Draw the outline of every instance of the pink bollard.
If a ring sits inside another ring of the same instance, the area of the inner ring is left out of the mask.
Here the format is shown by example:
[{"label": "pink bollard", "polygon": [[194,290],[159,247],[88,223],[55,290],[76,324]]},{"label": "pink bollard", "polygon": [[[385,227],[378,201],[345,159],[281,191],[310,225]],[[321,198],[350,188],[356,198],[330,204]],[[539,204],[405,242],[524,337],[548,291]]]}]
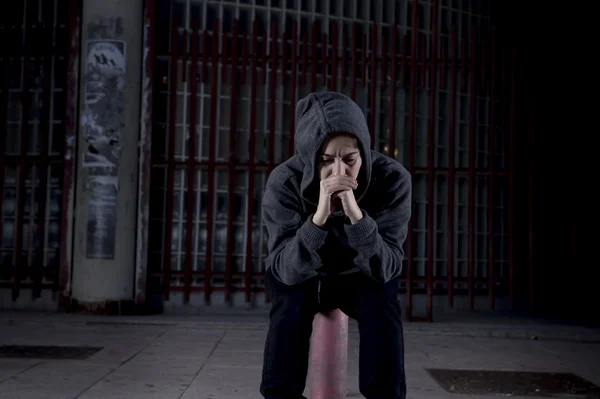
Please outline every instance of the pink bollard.
[{"label": "pink bollard", "polygon": [[309,378],[311,399],[341,399],[347,397],[347,366],[348,344],[348,317],[340,309],[327,312],[319,313],[314,318],[310,347],[310,357]]}]

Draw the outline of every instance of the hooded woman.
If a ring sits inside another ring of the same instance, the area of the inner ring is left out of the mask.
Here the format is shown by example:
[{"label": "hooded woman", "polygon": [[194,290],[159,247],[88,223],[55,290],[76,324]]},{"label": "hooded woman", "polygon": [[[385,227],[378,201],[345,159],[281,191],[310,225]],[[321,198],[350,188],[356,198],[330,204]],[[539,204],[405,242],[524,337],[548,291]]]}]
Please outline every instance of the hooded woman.
[{"label": "hooded woman", "polygon": [[302,399],[307,376],[309,347],[313,318],[320,311],[339,309],[358,322],[360,337],[359,360],[359,384],[361,393],[368,399],[397,399],[406,397],[403,339],[400,304],[397,295],[404,254],[402,246],[406,238],[408,222],[411,215],[412,177],[400,163],[370,149],[370,136],[363,112],[351,99],[338,92],[316,92],[298,101],[295,140],[296,154],[273,170],[268,179],[262,203],[264,221],[268,234],[265,287],[272,302],[269,329],[265,345],[261,393],[267,399]]}]

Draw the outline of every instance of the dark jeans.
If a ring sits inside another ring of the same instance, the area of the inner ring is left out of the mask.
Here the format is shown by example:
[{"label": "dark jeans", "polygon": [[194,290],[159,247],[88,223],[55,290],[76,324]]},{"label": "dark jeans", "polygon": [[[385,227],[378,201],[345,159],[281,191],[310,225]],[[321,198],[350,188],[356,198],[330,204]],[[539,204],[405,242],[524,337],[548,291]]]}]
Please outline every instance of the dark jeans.
[{"label": "dark jeans", "polygon": [[406,399],[403,338],[400,303],[397,297],[398,279],[380,285],[362,273],[321,278],[320,291],[317,277],[296,286],[289,286],[277,281],[271,271],[267,269],[265,286],[272,303],[269,329],[265,345],[263,371],[260,392],[267,399],[302,399],[307,377],[310,340],[314,316],[320,311],[338,308],[350,317],[358,321],[360,338],[359,355],[359,385],[361,394],[368,399]]}]

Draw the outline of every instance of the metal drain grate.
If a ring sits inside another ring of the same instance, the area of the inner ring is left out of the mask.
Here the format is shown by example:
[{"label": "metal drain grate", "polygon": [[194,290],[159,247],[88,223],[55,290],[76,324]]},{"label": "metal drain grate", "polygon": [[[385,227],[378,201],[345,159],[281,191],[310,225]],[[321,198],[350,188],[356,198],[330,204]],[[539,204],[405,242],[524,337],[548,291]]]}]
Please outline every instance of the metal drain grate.
[{"label": "metal drain grate", "polygon": [[571,373],[530,372],[510,371],[470,370],[427,369],[429,373],[446,391],[457,394],[484,395],[537,396],[555,397],[567,395],[574,398],[600,398],[600,387]]},{"label": "metal drain grate", "polygon": [[0,348],[0,357],[9,358],[32,358],[55,359],[85,359],[103,349],[102,347],[68,346],[50,346],[28,345],[2,345]]}]

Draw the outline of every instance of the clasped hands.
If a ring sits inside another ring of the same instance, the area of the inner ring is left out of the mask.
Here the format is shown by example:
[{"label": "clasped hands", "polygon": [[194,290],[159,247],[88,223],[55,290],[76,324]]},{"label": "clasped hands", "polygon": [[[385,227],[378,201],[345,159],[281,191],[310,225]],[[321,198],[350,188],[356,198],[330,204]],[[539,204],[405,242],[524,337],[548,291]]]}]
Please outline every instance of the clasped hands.
[{"label": "clasped hands", "polygon": [[344,213],[350,220],[353,225],[363,218],[362,212],[358,205],[353,191],[358,187],[358,183],[353,177],[339,174],[334,174],[320,181],[320,190],[318,206],[313,218],[313,223],[319,227],[323,227],[327,221],[328,217],[334,210],[334,203],[338,198],[342,208]]}]

